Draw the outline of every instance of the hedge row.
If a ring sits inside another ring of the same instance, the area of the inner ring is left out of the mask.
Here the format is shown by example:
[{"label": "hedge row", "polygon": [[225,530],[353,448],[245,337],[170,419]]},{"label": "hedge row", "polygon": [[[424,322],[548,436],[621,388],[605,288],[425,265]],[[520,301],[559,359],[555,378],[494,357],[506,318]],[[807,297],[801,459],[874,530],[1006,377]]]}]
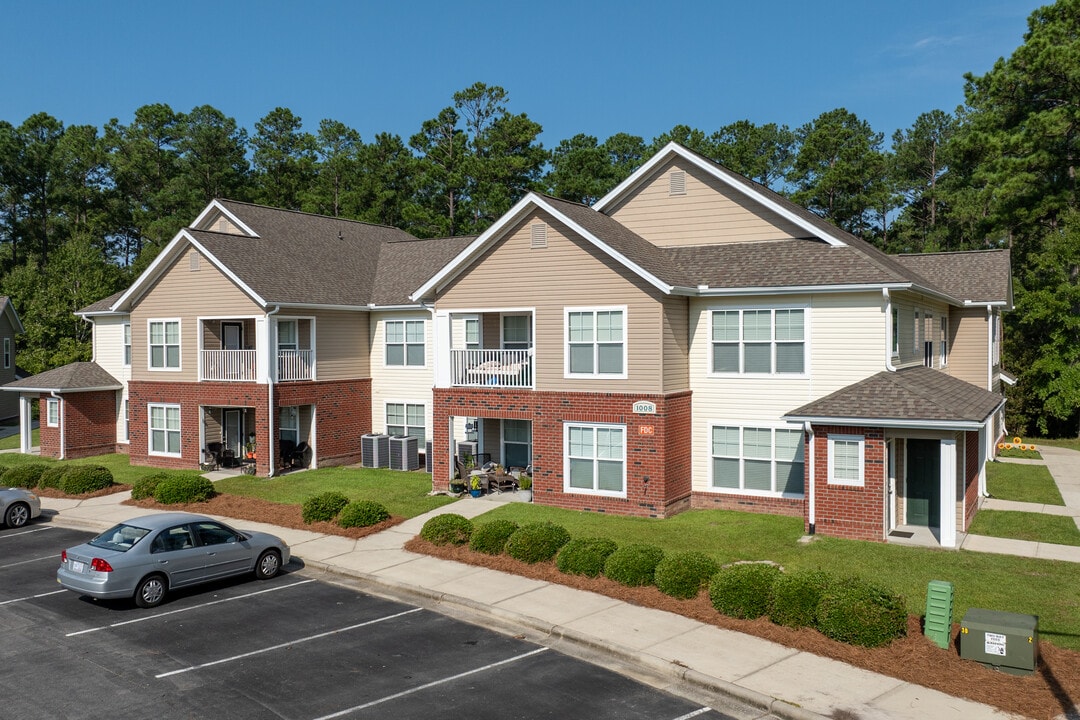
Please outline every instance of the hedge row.
[{"label": "hedge row", "polygon": [[114,480],[110,470],[101,466],[85,465],[61,462],[49,464],[45,463],[29,463],[6,468],[0,468],[0,486],[10,486],[30,489],[37,488],[50,488],[59,490],[67,494],[76,495],[87,494],[114,485]]},{"label": "hedge row", "polygon": [[437,545],[468,545],[472,550],[493,555],[505,553],[528,564],[553,560],[560,572],[593,577],[603,576],[628,586],[654,585],[669,596],[684,599],[695,598],[705,587],[715,610],[732,617],[752,619],[768,615],[772,622],[791,627],[813,627],[829,637],[845,643],[874,647],[887,644],[906,633],[907,617],[903,598],[858,578],[835,579],[819,570],[784,573],[778,565],[764,562],[742,562],[723,567],[704,553],[693,551],[666,555],[661,548],[643,543],[621,546],[606,538],[571,538],[564,527],[548,522],[519,525],[509,520],[498,520],[477,524],[459,514],[447,513],[428,520],[420,532],[421,537]]},{"label": "hedge row", "polygon": [[337,521],[338,525],[344,528],[366,527],[378,524],[390,517],[388,510],[380,503],[368,500],[363,500],[350,502],[347,496],[337,491],[329,491],[307,498],[302,505],[302,519],[306,523]]}]

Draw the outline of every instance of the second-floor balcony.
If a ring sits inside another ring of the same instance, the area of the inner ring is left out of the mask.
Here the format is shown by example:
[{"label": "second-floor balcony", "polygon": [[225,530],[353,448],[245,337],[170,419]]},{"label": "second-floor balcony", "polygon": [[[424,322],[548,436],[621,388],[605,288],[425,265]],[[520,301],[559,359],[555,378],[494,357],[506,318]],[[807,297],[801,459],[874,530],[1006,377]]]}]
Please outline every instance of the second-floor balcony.
[{"label": "second-floor balcony", "polygon": [[451,369],[452,385],[459,386],[512,388],[532,388],[533,368],[533,349],[451,349]]},{"label": "second-floor balcony", "polygon": [[314,376],[313,372],[315,357],[313,350],[279,349],[277,356],[277,380],[281,382],[292,381],[311,380]]},{"label": "second-floor balcony", "polygon": [[[256,350],[201,350],[200,355],[200,380],[215,381],[254,382],[258,379]],[[314,350],[302,350],[284,349],[277,352],[277,382],[310,380],[314,379]]]}]

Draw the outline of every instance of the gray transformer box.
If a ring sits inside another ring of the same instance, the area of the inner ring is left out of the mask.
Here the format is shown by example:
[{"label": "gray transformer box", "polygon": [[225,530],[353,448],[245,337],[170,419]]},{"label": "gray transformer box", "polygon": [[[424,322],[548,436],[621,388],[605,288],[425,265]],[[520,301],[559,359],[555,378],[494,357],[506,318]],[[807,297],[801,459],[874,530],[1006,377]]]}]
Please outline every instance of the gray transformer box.
[{"label": "gray transformer box", "polygon": [[1034,672],[1038,659],[1038,616],[972,608],[966,613],[961,623],[960,636],[960,657],[979,662],[986,666],[1016,675],[1028,675]]}]

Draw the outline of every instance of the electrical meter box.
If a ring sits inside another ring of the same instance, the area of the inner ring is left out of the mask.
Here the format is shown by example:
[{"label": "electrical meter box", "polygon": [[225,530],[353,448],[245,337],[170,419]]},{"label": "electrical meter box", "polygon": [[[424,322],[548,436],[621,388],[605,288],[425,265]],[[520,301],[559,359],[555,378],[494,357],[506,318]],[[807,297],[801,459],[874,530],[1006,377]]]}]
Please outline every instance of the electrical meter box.
[{"label": "electrical meter box", "polygon": [[960,638],[960,657],[979,662],[986,666],[1016,675],[1028,675],[1034,672],[1038,658],[1038,616],[972,608],[966,613],[961,623]]}]

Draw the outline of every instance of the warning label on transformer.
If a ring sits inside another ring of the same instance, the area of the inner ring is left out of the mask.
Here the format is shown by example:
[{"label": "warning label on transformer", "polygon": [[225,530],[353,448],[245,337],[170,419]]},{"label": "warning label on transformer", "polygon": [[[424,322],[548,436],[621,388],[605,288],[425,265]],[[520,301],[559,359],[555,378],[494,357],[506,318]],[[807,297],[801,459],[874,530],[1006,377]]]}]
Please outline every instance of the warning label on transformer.
[{"label": "warning label on transformer", "polygon": [[1006,656],[1006,635],[1002,634],[986,632],[985,635],[985,653],[989,655]]}]

